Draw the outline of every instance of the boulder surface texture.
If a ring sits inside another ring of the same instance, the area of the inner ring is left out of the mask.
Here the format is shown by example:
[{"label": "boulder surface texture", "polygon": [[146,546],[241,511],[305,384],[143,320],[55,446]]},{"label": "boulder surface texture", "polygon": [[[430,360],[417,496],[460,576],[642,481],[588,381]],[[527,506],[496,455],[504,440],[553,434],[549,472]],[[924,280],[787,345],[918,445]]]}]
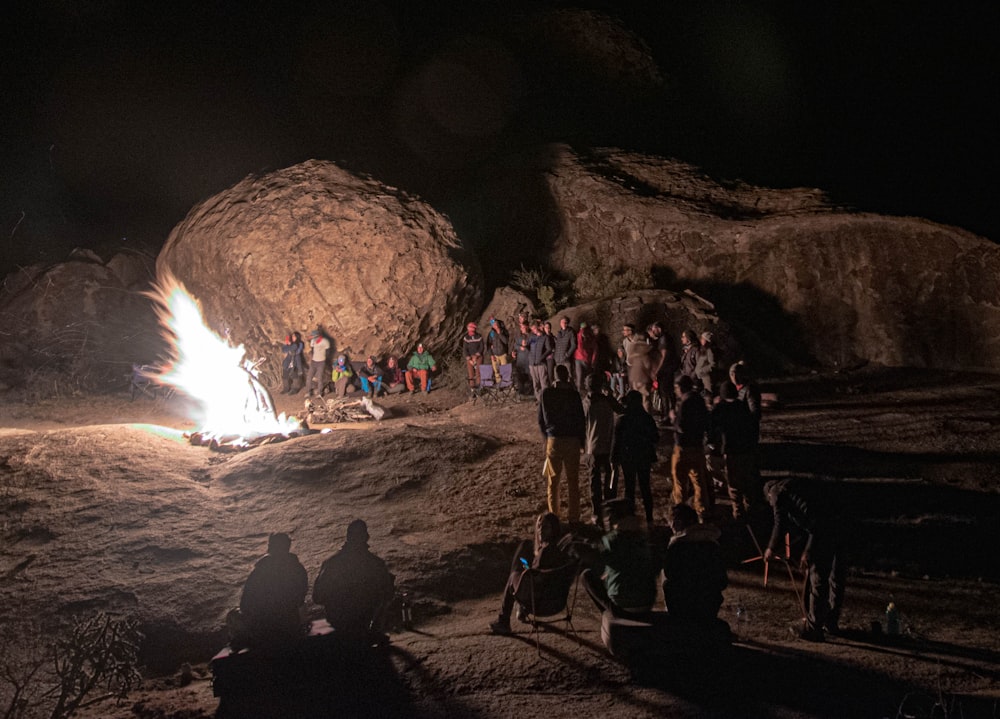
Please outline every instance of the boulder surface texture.
[{"label": "boulder surface texture", "polygon": [[[795,333],[814,360],[830,367],[865,362],[891,366],[917,366],[962,369],[993,369],[1000,366],[1000,248],[989,241],[962,230],[921,219],[858,213],[832,207],[817,189],[774,190],[737,183],[722,185],[700,174],[695,168],[665,159],[602,149],[584,156],[558,145],[547,160],[547,180],[561,221],[550,255],[553,266],[572,274],[581,257],[592,255],[613,266],[653,268],[682,288],[689,287],[716,302],[720,314],[755,306],[775,311],[778,323],[795,325]],[[788,327],[771,326],[775,333],[785,334]],[[718,300],[728,296],[728,308]]]},{"label": "boulder surface texture", "polygon": [[171,272],[201,304],[208,326],[218,332],[228,328],[233,341],[246,345],[249,357],[280,357],[279,345],[290,331],[307,332],[320,327],[331,338],[334,352],[356,357],[406,354],[421,340],[433,351],[455,346],[466,322],[482,305],[482,281],[478,261],[462,245],[448,219],[423,202],[372,179],[358,177],[329,162],[309,161],[259,177],[252,176],[195,207],[170,235],[157,260],[157,273]]}]

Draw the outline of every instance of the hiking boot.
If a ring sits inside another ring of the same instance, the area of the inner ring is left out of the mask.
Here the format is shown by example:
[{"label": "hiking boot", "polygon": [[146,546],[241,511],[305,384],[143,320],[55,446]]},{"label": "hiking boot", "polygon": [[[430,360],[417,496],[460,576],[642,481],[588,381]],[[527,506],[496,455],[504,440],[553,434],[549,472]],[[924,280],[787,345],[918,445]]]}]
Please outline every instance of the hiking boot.
[{"label": "hiking boot", "polygon": [[842,636],[844,633],[843,629],[840,627],[838,623],[825,624],[824,628],[827,633],[833,636]]},{"label": "hiking boot", "polygon": [[529,616],[527,610],[522,606],[518,605],[516,611],[516,616],[519,622],[527,624],[530,623]]},{"label": "hiking boot", "polygon": [[496,621],[490,623],[489,628],[492,634],[497,635],[504,635],[502,636],[510,635],[512,631],[509,621],[510,620],[503,617],[499,617]]},{"label": "hiking boot", "polygon": [[825,638],[823,630],[817,627],[813,627],[806,625],[801,628],[798,633],[798,637],[803,640],[811,642],[820,643],[824,642]]}]

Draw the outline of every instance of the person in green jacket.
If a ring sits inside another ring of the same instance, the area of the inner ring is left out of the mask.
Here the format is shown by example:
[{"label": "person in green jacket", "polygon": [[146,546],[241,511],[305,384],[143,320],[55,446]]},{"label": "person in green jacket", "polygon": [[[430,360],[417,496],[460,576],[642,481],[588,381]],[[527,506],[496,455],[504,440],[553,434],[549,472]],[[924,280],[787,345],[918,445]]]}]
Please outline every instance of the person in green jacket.
[{"label": "person in green jacket", "polygon": [[408,361],[405,376],[406,389],[412,393],[422,390],[426,393],[430,392],[429,375],[437,369],[435,360],[431,354],[427,352],[423,343],[419,343]]},{"label": "person in green jacket", "polygon": [[619,499],[606,502],[607,520],[611,530],[603,536],[597,546],[592,568],[583,571],[584,587],[600,610],[610,610],[615,616],[636,618],[645,616],[652,610],[656,597],[656,581],[659,569],[654,560],[651,548],[644,533],[640,531],[637,519],[627,499]]}]

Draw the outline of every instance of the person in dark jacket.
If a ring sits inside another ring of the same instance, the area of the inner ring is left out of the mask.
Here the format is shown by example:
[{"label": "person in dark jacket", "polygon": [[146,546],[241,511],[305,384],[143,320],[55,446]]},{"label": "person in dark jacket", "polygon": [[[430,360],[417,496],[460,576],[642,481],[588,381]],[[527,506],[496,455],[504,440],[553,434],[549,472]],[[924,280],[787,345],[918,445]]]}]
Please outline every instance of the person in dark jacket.
[{"label": "person in dark jacket", "polygon": [[267,554],[257,561],[244,586],[239,606],[242,623],[247,632],[246,643],[253,647],[283,645],[304,635],[304,624],[302,610],[308,589],[308,579],[306,571],[295,554],[290,552],[291,540],[287,533],[273,533],[268,538]]},{"label": "person in dark jacket", "polygon": [[624,412],[622,405],[607,392],[603,373],[587,375],[584,381],[586,395],[583,399],[586,428],[584,451],[585,462],[589,471],[591,496],[593,512],[592,520],[595,525],[603,526],[601,515],[604,502],[615,497],[616,488],[611,485],[612,473],[611,457],[614,441],[616,416]]},{"label": "person in dark jacket", "polygon": [[495,381],[500,382],[500,365],[505,365],[509,363],[509,337],[505,325],[501,320],[491,317],[489,321],[490,329],[485,340],[486,347],[494,373]]},{"label": "person in dark jacket", "polygon": [[709,419],[708,443],[710,451],[722,457],[729,497],[732,503],[733,519],[742,520],[760,494],[760,489],[756,481],[755,470],[758,445],[758,426],[745,403],[738,401],[736,386],[728,380],[720,385],[720,401],[714,405]]},{"label": "person in dark jacket", "polygon": [[527,316],[522,313],[519,317],[519,325],[510,338],[509,347],[514,360],[515,377],[519,394],[524,395],[530,394],[531,389],[531,378],[529,360],[529,351],[531,340],[533,336]]},{"label": "person in dark jacket", "polygon": [[559,321],[560,329],[555,336],[555,341],[553,357],[556,366],[565,365],[569,371],[570,380],[572,382],[574,354],[577,346],[577,334],[575,329],[571,326],[569,317],[564,316]]},{"label": "person in dark jacket", "polygon": [[283,385],[282,394],[297,394],[304,382],[304,363],[303,359],[304,345],[299,332],[294,332],[285,338],[285,342],[282,348],[282,373]]},{"label": "person in dark jacket", "polygon": [[682,504],[693,494],[693,503],[700,520],[704,522],[714,505],[706,464],[704,443],[708,424],[708,410],[702,397],[694,391],[694,382],[686,375],[680,375],[675,384],[678,401],[674,419],[674,447],[671,465],[673,485],[672,498],[673,504]]},{"label": "person in dark jacket", "polygon": [[818,483],[801,478],[789,478],[769,481],[764,485],[764,493],[773,510],[773,530],[764,554],[765,562],[781,557],[778,553],[787,532],[805,540],[800,557],[800,565],[808,574],[803,596],[805,621],[799,636],[810,641],[824,641],[824,630],[834,634],[840,633],[839,622],[846,582],[846,564],[842,555],[838,535],[839,522],[830,508],[829,497],[823,497]]},{"label": "person in dark jacket", "polygon": [[550,334],[544,333],[542,323],[538,320],[533,320],[531,327],[532,334],[529,340],[528,359],[530,376],[536,401],[539,401],[543,390],[550,386],[548,378],[548,365],[551,360],[554,346],[554,341]]},{"label": "person in dark jacket", "polygon": [[557,384],[543,390],[539,401],[538,414],[538,423],[546,443],[543,475],[547,481],[547,498],[549,511],[558,516],[560,509],[559,475],[565,473],[567,487],[567,521],[571,524],[578,523],[580,506],[579,495],[579,477],[580,455],[585,439],[585,418],[580,395],[569,381],[569,368],[559,364],[556,368]]},{"label": "person in dark jacket", "polygon": [[653,524],[653,501],[650,478],[652,464],[657,460],[656,452],[659,436],[655,421],[644,408],[642,395],[634,390],[627,393],[624,399],[624,414],[618,421],[615,429],[612,462],[614,466],[621,468],[624,485],[624,495],[631,512],[635,512],[635,488],[637,480],[642,497],[647,527]]},{"label": "person in dark jacket", "polygon": [[477,331],[477,326],[475,322],[468,322],[467,331],[463,336],[460,343],[460,353],[466,364],[468,384],[471,394],[479,385],[479,367],[482,363],[486,348],[484,339]]},{"label": "person in dark jacket", "polygon": [[[550,512],[540,514],[536,517],[534,539],[521,542],[515,553],[497,619],[489,625],[492,634],[511,634],[510,619],[515,603],[515,596],[523,576],[527,568],[546,570],[560,568],[570,563],[573,559],[566,550],[569,537],[563,535],[558,516]],[[543,602],[545,597],[539,597]]]},{"label": "person in dark jacket", "polygon": [[340,550],[323,562],[313,588],[313,601],[324,607],[326,619],[334,630],[347,639],[383,641],[385,611],[394,597],[394,577],[388,570],[384,561],[369,550],[367,523],[357,518],[347,528],[346,541]]},{"label": "person in dark jacket", "polygon": [[670,616],[679,620],[702,624],[707,624],[716,618],[723,602],[723,591],[729,583],[718,540],[721,534],[718,528],[710,524],[699,524],[697,513],[685,503],[670,507],[669,523],[672,533],[664,558],[664,580],[662,586],[665,605]]},{"label": "person in dark jacket", "polygon": [[681,332],[681,352],[679,360],[679,368],[677,372],[677,377],[682,376],[687,376],[695,381],[699,344],[698,337],[694,330],[688,329]]}]

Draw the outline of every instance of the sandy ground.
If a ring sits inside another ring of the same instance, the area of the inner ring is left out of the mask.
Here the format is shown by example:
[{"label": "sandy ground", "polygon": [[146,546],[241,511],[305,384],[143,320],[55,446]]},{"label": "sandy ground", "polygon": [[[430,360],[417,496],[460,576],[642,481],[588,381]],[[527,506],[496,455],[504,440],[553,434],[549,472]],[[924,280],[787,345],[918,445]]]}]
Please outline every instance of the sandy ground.
[{"label": "sandy ground", "polygon": [[[668,681],[679,669],[665,662],[656,685],[636,682],[601,644],[598,615],[581,588],[571,634],[559,628],[542,633],[540,655],[526,626],[516,624],[512,638],[489,635],[513,548],[545,505],[534,402],[498,407],[470,403],[457,387],[385,399],[388,417],[232,454],[191,446],[180,432],[194,428],[181,401],[117,396],[59,398],[43,404],[0,403],[0,618],[8,629],[102,610],[139,617],[146,636],[143,652],[147,681],[121,707],[100,703],[82,717],[205,717],[217,711],[208,660],[225,642],[223,620],[270,531],[287,530],[312,579],[323,559],[340,546],[348,521],[361,516],[370,523],[373,550],[384,557],[415,604],[415,628],[392,631],[392,645],[379,668],[345,669],[351,692],[367,716],[576,717],[615,711],[630,716],[754,716],[767,717],[1000,716],[1000,565],[993,556],[1000,536],[1000,377],[900,371],[867,372],[766,383],[782,402],[764,414],[764,463],[766,476],[808,476],[835,483],[852,520],[852,567],[844,617],[849,635],[823,644],[803,643],[788,632],[799,616],[790,577],[774,569],[765,588],[760,562],[742,563],[757,553],[747,531],[720,518],[731,579],[721,614],[737,636],[732,664],[707,667],[705,682]],[[664,432],[654,483],[659,527],[668,508],[670,437]],[[892,600],[901,609],[904,635],[892,643],[868,631]],[[275,396],[281,410],[297,411],[303,397]],[[193,668],[190,683],[179,672],[185,661]],[[31,637],[29,646],[45,645],[44,637]]]}]

